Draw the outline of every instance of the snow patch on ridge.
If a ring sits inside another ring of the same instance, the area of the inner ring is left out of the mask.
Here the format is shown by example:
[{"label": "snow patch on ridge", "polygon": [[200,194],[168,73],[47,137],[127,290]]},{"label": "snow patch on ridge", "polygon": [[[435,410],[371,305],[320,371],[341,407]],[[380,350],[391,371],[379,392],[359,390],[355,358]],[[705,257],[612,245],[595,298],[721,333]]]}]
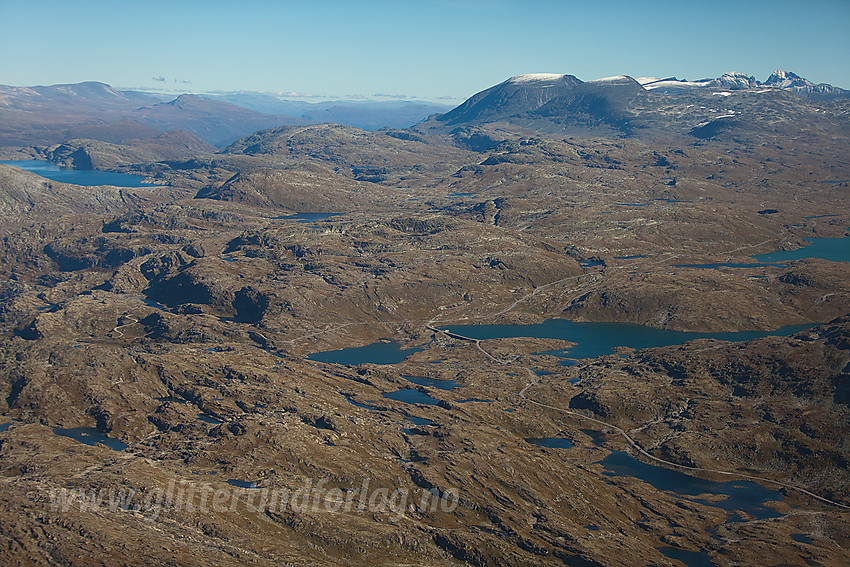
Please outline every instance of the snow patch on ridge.
[{"label": "snow patch on ridge", "polygon": [[622,74],[617,76],[606,77],[602,78],[593,80],[588,82],[592,83],[615,82],[620,82],[624,80],[628,80],[631,78]]},{"label": "snow patch on ridge", "polygon": [[673,78],[667,78],[645,83],[641,83],[645,89],[650,90],[658,88],[672,87],[687,88],[701,88],[709,86],[710,80],[690,81],[684,80],[680,80]]},{"label": "snow patch on ridge", "polygon": [[507,82],[515,83],[538,82],[552,82],[563,78],[567,75],[562,74],[544,73],[533,73],[529,74],[525,74],[512,77]]}]

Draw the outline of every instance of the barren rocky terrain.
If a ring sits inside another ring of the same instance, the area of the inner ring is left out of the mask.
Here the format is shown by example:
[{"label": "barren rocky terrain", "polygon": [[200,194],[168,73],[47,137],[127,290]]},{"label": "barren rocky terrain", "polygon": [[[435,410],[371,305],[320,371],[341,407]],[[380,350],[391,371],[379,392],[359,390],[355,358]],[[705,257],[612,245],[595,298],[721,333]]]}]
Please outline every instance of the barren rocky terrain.
[{"label": "barren rocky terrain", "polygon": [[[496,103],[486,94],[411,129],[368,132],[340,125],[287,126],[256,132],[221,150],[187,143],[181,154],[157,154],[150,144],[80,141],[16,150],[71,165],[84,154],[89,167],[145,175],[151,188],[80,187],[51,181],[0,164],[0,415],[0,554],[7,563],[46,565],[681,565],[687,560],[724,564],[839,565],[850,562],[848,406],[850,402],[850,262],[815,258],[759,263],[751,255],[803,247],[808,239],[848,237],[848,118],[845,100],[811,100],[786,91],[662,94],[624,80],[614,85],[566,84],[553,99],[511,91]],[[555,354],[573,343],[564,339],[523,337],[480,340],[442,330],[449,324],[532,324],[555,318],[581,322],[635,323],[649,330],[720,332],[764,331],[800,324],[797,332],[736,343],[711,338],[569,361]],[[393,364],[336,364],[312,360],[314,353],[377,343],[416,349]],[[747,117],[711,130],[711,113],[730,109]],[[723,100],[724,108],[687,110],[708,100]]]}]

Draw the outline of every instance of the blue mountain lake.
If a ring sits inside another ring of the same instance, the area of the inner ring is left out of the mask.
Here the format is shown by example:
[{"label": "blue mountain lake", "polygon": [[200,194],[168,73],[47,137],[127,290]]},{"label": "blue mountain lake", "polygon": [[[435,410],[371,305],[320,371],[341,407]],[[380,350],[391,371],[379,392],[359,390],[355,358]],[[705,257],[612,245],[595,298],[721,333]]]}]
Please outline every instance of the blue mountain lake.
[{"label": "blue mountain lake", "polygon": [[381,341],[360,347],[347,348],[310,354],[307,358],[314,361],[328,363],[334,363],[344,365],[353,365],[365,363],[382,364],[395,364],[401,362],[408,356],[424,349],[420,348],[401,349],[400,344],[394,341],[385,342]]},{"label": "blue mountain lake", "polygon": [[744,341],[767,336],[786,336],[810,327],[810,325],[787,326],[769,332],[755,331],[723,332],[715,333],[673,331],[626,323],[575,322],[563,319],[550,319],[538,324],[526,325],[453,325],[441,327],[449,332],[476,339],[513,338],[521,337],[561,339],[577,343],[573,348],[551,351],[547,354],[579,359],[590,358],[613,353],[614,348],[620,346],[638,349],[681,344],[691,340],[705,338],[729,341]]},{"label": "blue mountain lake", "polygon": [[458,381],[447,379],[439,379],[422,377],[406,376],[402,375],[403,378],[415,384],[422,386],[431,387],[442,390],[451,391],[461,386],[456,382]]},{"label": "blue mountain lake", "polygon": [[[808,324],[786,326],[772,331],[704,332],[687,332],[658,329],[630,323],[592,322],[575,322],[563,319],[550,319],[538,324],[524,325],[450,325],[442,327],[446,331],[474,339],[515,338],[522,337],[559,339],[577,343],[573,348],[545,352],[559,357],[580,359],[612,354],[614,348],[620,346],[638,349],[682,344],[691,340],[706,338],[727,341],[740,342],[768,336],[785,336],[812,327]],[[307,356],[308,360],[345,365],[368,363],[385,365],[400,363],[410,355],[423,349],[418,347],[402,349],[396,341],[382,341],[363,346],[314,353]],[[408,378],[415,383],[450,390],[455,384],[438,385],[436,381]]]},{"label": "blue mountain lake", "polygon": [[[659,490],[671,491],[681,496],[686,496],[695,501],[731,512],[743,512],[756,519],[761,520],[781,516],[779,512],[767,506],[767,502],[777,502],[785,500],[780,491],[766,488],[755,482],[744,480],[716,481],[708,480],[659,466],[642,462],[623,451],[616,450],[599,462],[605,467],[605,476],[628,476],[638,478]],[[696,497],[707,494],[727,497],[722,500],[701,499]]]},{"label": "blue mountain lake", "polygon": [[275,220],[283,220],[294,221],[300,223],[308,223],[315,222],[342,215],[342,213],[301,212],[289,215],[274,217]]},{"label": "blue mountain lake", "polygon": [[107,185],[119,187],[152,187],[142,182],[143,176],[95,170],[79,170],[68,168],[61,168],[51,162],[40,160],[20,160],[18,161],[0,161],[0,163],[17,167],[31,172],[54,181],[84,186],[92,186]]},{"label": "blue mountain lake", "polygon": [[802,259],[813,258],[818,258],[838,262],[846,262],[850,261],[850,237],[845,237],[841,238],[813,238],[806,240],[812,243],[796,250],[780,251],[750,256],[760,262],[785,262]]},{"label": "blue mountain lake", "polygon": [[573,443],[570,439],[555,437],[550,437],[548,438],[529,438],[525,439],[528,443],[539,446],[549,448],[567,449],[573,447]]},{"label": "blue mountain lake", "polygon": [[418,390],[407,388],[409,389],[403,389],[393,392],[382,394],[382,397],[399,401],[410,404],[415,404],[438,405],[440,401]]},{"label": "blue mountain lake", "polygon": [[56,427],[52,429],[54,433],[61,436],[68,437],[86,445],[93,446],[100,444],[104,445],[115,451],[122,451],[128,447],[128,445],[116,439],[109,437],[95,428],[81,427],[64,429]]}]

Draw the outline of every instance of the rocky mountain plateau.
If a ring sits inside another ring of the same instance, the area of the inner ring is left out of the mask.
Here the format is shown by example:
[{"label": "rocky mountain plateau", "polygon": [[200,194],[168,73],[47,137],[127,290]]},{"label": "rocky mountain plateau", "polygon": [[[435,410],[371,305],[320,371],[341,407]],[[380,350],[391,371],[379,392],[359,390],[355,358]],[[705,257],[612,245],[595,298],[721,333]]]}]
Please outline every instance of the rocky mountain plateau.
[{"label": "rocky mountain plateau", "polygon": [[[102,124],[61,122],[60,96],[42,113],[37,92],[17,87],[0,90],[3,159],[45,159],[60,165],[144,176],[144,187],[80,186],[50,180],[8,164],[0,166],[0,556],[7,565],[420,565],[424,566],[847,565],[850,551],[850,261],[815,257],[759,262],[752,255],[804,249],[811,240],[850,237],[850,98],[845,91],[777,70],[764,84],[740,73],[699,81],[621,77],[585,82],[570,75],[520,75],[410,127],[373,130],[293,120],[259,124],[256,111],[241,109],[225,122],[203,118],[211,103],[188,96],[156,103],[97,83],[65,89],[70,100],[86,89],[109,119]],[[534,335],[479,339],[444,327],[461,324],[536,325],[551,319],[642,326],[643,332],[765,332],[797,324],[789,333],[735,342],[708,337],[645,348],[617,345],[607,354],[581,359],[558,354],[576,341]],[[395,360],[344,363],[318,362],[313,354],[368,345],[412,349]]]}]

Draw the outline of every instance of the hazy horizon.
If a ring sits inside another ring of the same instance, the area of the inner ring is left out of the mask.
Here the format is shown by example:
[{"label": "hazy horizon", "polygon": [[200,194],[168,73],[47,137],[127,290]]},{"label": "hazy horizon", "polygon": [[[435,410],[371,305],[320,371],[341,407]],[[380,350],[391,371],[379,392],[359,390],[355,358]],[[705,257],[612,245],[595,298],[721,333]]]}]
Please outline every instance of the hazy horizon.
[{"label": "hazy horizon", "polygon": [[48,0],[35,5],[0,1],[0,46],[7,55],[0,65],[0,83],[25,86],[101,81],[117,88],[174,93],[265,92],[303,100],[414,100],[453,104],[517,74],[544,72],[572,74],[585,81],[618,74],[696,79],[737,71],[765,80],[776,68],[792,71],[814,82],[850,88],[850,33],[850,3],[839,0],[777,1],[695,3],[662,1],[640,4],[616,0],[588,6],[577,2],[496,0],[455,3],[444,0],[399,3],[382,0],[358,3],[327,0],[311,3],[247,1],[238,5],[215,1],[199,9],[194,3],[110,3],[98,0],[81,4]]}]

